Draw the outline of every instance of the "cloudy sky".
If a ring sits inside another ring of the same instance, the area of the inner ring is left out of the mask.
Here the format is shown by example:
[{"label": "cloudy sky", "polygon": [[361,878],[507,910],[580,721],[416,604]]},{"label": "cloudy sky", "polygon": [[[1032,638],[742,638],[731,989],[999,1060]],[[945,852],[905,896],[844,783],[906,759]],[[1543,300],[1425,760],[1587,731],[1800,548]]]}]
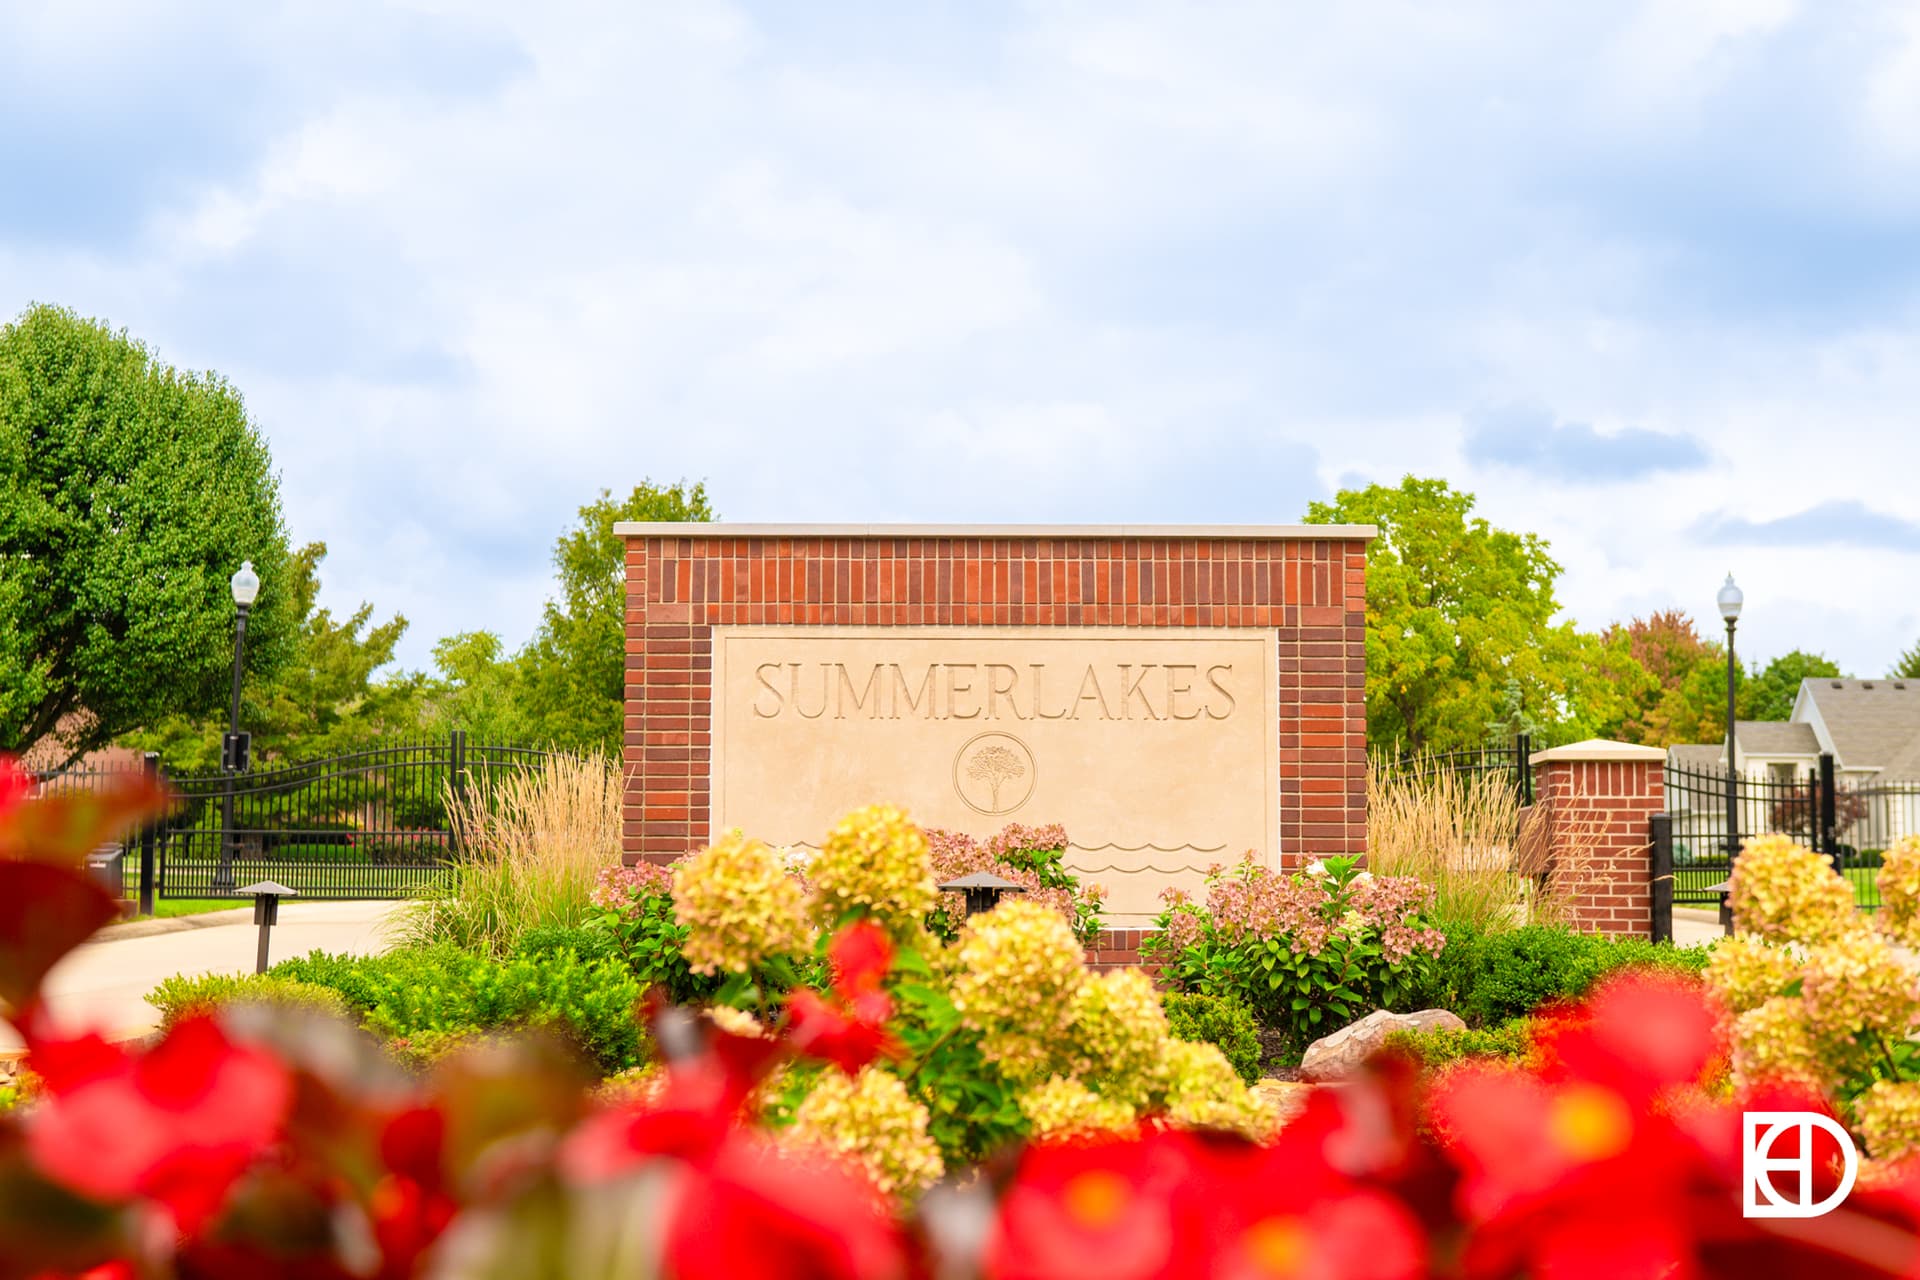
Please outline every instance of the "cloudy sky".
[{"label": "cloudy sky", "polygon": [[1809,647],[1875,675],[1920,634],[1920,5],[1864,0],[1651,0],[1627,3],[872,3],[202,3],[0,1],[0,311],[55,301],[130,329],[175,364],[218,369],[238,383],[273,447],[294,538],[329,542],[325,601],[412,617],[405,659],[421,666],[435,636],[482,626],[523,641],[549,587],[549,545],[580,503],[643,478],[705,478],[728,519],[1289,523],[1339,486],[1418,472],[1470,489],[1495,524],[1544,533],[1566,568],[1561,598],[1583,626],[1675,605],[1705,617],[1729,568],[1747,590],[1746,653]]}]

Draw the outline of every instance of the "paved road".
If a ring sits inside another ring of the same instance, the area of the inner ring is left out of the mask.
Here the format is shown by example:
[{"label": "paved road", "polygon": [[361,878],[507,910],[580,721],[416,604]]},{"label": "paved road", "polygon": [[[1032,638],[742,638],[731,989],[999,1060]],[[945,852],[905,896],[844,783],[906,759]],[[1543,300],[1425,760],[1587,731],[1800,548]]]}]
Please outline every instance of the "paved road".
[{"label": "paved road", "polygon": [[1676,907],[1673,911],[1673,929],[1675,946],[1687,946],[1710,942],[1724,937],[1724,931],[1718,922],[1717,909],[1697,909]]},{"label": "paved road", "polygon": [[[116,926],[68,956],[48,975],[47,992],[54,1015],[70,1025],[93,1027],[115,1037],[144,1033],[157,1025],[156,1012],[142,998],[164,978],[178,974],[196,975],[209,972],[251,973],[255,962],[258,934],[248,908],[174,920]],[[387,902],[289,902],[282,905],[272,934],[270,962],[318,950],[370,954],[386,949],[385,925],[402,904]],[[17,1035],[0,1023],[0,1053],[20,1048]]]}]

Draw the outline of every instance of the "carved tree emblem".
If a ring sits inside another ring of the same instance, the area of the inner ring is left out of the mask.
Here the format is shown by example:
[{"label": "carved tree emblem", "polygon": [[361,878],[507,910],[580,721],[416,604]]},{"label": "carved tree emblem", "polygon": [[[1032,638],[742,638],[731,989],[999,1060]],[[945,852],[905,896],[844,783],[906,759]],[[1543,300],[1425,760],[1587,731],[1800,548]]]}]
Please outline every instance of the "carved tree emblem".
[{"label": "carved tree emblem", "polygon": [[973,755],[968,767],[968,776],[983,783],[989,788],[991,808],[998,812],[1000,808],[1000,789],[1005,782],[1025,775],[1026,768],[1014,751],[1003,745],[994,744],[983,747]]},{"label": "carved tree emblem", "polygon": [[952,778],[956,794],[970,808],[985,815],[998,816],[1016,811],[1032,797],[1037,777],[1037,765],[1031,749],[1015,735],[991,730],[975,736],[964,743],[953,757]]}]

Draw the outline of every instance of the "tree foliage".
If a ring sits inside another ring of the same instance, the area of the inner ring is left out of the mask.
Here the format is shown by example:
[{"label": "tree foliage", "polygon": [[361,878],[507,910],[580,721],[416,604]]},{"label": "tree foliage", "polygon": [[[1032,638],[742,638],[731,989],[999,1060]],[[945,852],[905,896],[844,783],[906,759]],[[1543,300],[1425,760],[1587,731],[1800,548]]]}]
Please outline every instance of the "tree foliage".
[{"label": "tree foliage", "polygon": [[628,521],[679,522],[709,521],[715,518],[703,483],[662,486],[643,480],[625,499],[615,499],[608,490],[579,509],[577,522],[556,540],[553,557],[557,578],[557,595],[547,603],[539,630],[518,659],[517,683],[529,730],[535,739],[569,748],[619,746],[624,718],[625,674],[625,540],[613,531],[617,523]]},{"label": "tree foliage", "polygon": [[1837,665],[1823,655],[1796,649],[1775,657],[1743,682],[1738,691],[1736,705],[1741,719],[1783,721],[1789,720],[1802,680],[1810,678],[1840,677],[1842,673]]},{"label": "tree foliage", "polygon": [[1636,662],[1649,674],[1650,681],[1633,700],[1633,710],[1620,723],[1619,734],[1625,741],[1660,746],[1676,743],[1719,741],[1723,738],[1725,710],[1725,647],[1701,636],[1690,616],[1676,608],[1611,626],[1604,636],[1609,642],[1624,643]]},{"label": "tree foliage", "polygon": [[1893,678],[1904,679],[1920,679],[1920,640],[1901,654],[1890,674]]},{"label": "tree foliage", "polygon": [[216,374],[190,374],[163,365],[138,341],[65,309],[37,305],[0,329],[0,750],[21,751],[57,732],[59,753],[70,758],[170,715],[209,715],[229,696],[234,611],[228,580],[244,558],[252,561],[263,585],[249,625],[248,666],[259,675],[274,672],[288,658],[298,617],[288,586],[292,568],[269,452],[236,390]]},{"label": "tree foliage", "polygon": [[1442,750],[1479,745],[1495,727],[1526,723],[1548,727],[1563,737],[1609,733],[1630,711],[1650,679],[1621,641],[1608,641],[1555,618],[1560,610],[1552,589],[1561,570],[1538,535],[1511,533],[1472,515],[1475,498],[1438,480],[1408,477],[1399,485],[1340,491],[1332,502],[1311,504],[1309,522],[1374,524],[1379,531],[1368,552],[1367,704],[1369,744],[1384,750]]},{"label": "tree foliage", "polygon": [[441,734],[464,729],[476,742],[524,744],[536,743],[536,725],[528,711],[524,665],[517,656],[509,656],[499,635],[485,630],[454,634],[437,641],[432,651],[437,676],[428,682],[422,707],[421,725],[429,733]]}]

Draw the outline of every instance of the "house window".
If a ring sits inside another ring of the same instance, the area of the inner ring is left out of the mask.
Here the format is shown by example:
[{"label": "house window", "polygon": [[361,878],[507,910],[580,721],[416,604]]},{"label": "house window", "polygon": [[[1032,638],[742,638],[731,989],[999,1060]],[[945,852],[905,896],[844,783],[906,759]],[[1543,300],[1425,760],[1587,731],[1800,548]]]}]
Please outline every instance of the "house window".
[{"label": "house window", "polygon": [[1772,763],[1767,767],[1770,780],[1776,783],[1791,784],[1795,782],[1797,773],[1796,767],[1790,763]]}]

